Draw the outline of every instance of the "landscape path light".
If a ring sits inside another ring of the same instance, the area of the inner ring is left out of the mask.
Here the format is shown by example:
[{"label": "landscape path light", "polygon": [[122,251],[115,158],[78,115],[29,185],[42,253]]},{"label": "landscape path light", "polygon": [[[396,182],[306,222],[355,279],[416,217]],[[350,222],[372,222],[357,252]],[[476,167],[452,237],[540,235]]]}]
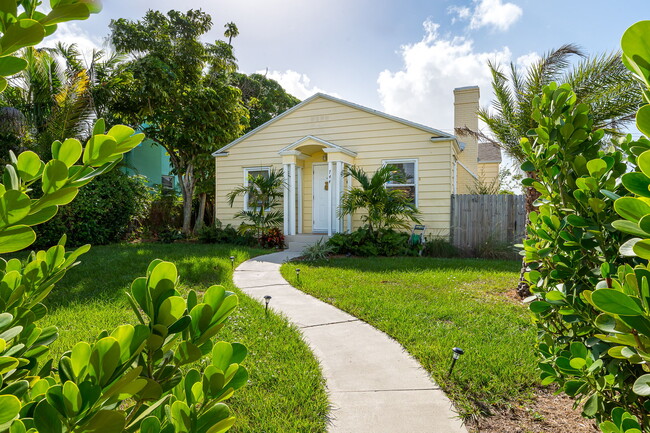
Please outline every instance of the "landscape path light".
[{"label": "landscape path light", "polygon": [[298,282],[300,282],[300,268],[296,268],[296,277]]},{"label": "landscape path light", "polygon": [[452,352],[453,352],[451,365],[448,374],[449,377],[451,375],[456,362],[464,353],[463,349],[457,347],[453,347]]},{"label": "landscape path light", "polygon": [[234,266],[235,256],[230,256],[231,264],[231,268],[234,269]]},{"label": "landscape path light", "polygon": [[268,315],[268,308],[270,301],[272,298],[273,297],[269,295],[265,295],[264,297],[265,303],[265,315]]}]

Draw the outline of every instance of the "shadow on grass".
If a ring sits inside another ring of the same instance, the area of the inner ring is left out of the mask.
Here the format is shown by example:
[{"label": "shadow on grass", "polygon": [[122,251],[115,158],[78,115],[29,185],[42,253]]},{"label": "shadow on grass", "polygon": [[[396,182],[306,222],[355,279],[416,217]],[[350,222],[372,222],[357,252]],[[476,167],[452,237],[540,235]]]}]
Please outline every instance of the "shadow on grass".
[{"label": "shadow on grass", "polygon": [[435,270],[455,270],[503,272],[515,272],[521,270],[521,261],[511,260],[474,259],[454,258],[405,257],[356,257],[344,258],[340,257],[324,261],[309,262],[310,266],[347,269],[355,270],[359,272],[379,272],[383,270],[398,271],[408,271],[413,272]]},{"label": "shadow on grass", "polygon": [[137,244],[135,245],[117,245],[93,247],[88,253],[80,257],[80,264],[69,271],[53,291],[47,300],[48,307],[53,310],[75,303],[94,302],[100,300],[106,302],[126,302],[124,291],[128,290],[133,280],[146,274],[147,268],[151,261],[157,258],[175,263],[178,269],[182,286],[195,287],[200,290],[214,284],[229,285],[231,280],[232,266],[229,256],[234,256],[237,264],[252,256],[265,253],[263,250],[252,250],[225,245],[185,244]]}]

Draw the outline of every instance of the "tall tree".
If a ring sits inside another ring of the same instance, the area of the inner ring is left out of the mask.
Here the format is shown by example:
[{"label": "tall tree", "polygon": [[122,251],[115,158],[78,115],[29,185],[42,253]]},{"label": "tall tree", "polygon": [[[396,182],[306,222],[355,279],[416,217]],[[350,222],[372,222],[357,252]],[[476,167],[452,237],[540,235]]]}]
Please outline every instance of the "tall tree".
[{"label": "tall tree", "polygon": [[[524,70],[511,62],[506,73],[500,65],[490,62],[488,63],[492,76],[492,86],[495,96],[491,109],[483,108],[478,111],[479,118],[489,127],[490,134],[462,129],[456,132],[460,134],[474,134],[480,139],[494,143],[503,149],[505,153],[519,163],[524,162],[524,155],[519,142],[536,124],[532,117],[533,111],[533,99],[540,94],[544,86],[554,81],[560,84],[568,83],[575,91],[578,103],[590,104],[595,127],[604,129],[613,134],[632,121],[642,98],[640,86],[621,61],[619,52],[588,57],[575,45],[567,44],[546,54]],[[528,187],[526,191],[527,198],[526,202],[527,212],[533,210],[533,202],[538,196],[534,189]],[[576,58],[582,59],[573,66],[571,61]],[[530,177],[534,177],[534,173],[528,173]]]},{"label": "tall tree", "polygon": [[64,50],[72,56],[76,53],[74,46],[65,47],[61,45],[54,49],[37,49],[30,47],[25,49],[20,58],[26,61],[26,68],[8,80],[8,88],[0,96],[0,105],[12,107],[21,112],[26,122],[27,133],[22,143],[31,142],[39,153],[47,155],[52,141],[67,138],[85,139],[90,132],[90,126],[96,118],[93,108],[88,69],[67,62],[65,68],[57,59]]},{"label": "tall tree", "polygon": [[118,52],[129,55],[130,59],[124,67],[122,92],[112,108],[121,120],[142,128],[144,132],[166,150],[181,188],[183,199],[183,233],[190,234],[192,226],[192,203],[199,171],[208,167],[201,163],[210,153],[238,137],[248,124],[248,113],[242,103],[240,90],[228,84],[227,75],[236,66],[231,46],[219,40],[212,44],[204,44],[199,39],[212,28],[211,16],[199,10],[191,10],[185,13],[172,10],[166,14],[149,10],[140,22],[123,19],[111,21],[111,41]]},{"label": "tall tree", "polygon": [[[472,134],[483,140],[491,142],[502,148],[511,158],[520,163],[524,162],[525,156],[519,140],[538,125],[533,118],[533,99],[541,94],[543,87],[553,82],[561,84],[568,83],[575,91],[577,102],[590,105],[595,130],[602,128],[613,135],[619,134],[620,129],[634,120],[634,116],[642,100],[641,88],[636,80],[622,62],[619,53],[605,54],[588,58],[576,45],[567,44],[546,54],[523,71],[513,63],[509,65],[507,74],[499,65],[489,62],[489,66],[492,76],[492,85],[495,97],[492,103],[492,110],[485,108],[479,110],[478,116],[490,129],[490,134],[465,129],[457,130],[459,134]],[[525,188],[527,214],[536,208],[534,204],[540,193],[530,186]],[[523,263],[518,291],[521,296],[530,294],[528,285],[523,278],[527,263]],[[528,178],[536,178],[535,172],[524,165],[523,168]],[[573,66],[571,60],[579,58],[579,62]]]},{"label": "tall tree", "polygon": [[286,92],[278,82],[265,76],[266,75],[256,73],[248,75],[241,73],[234,73],[232,76],[232,83],[241,90],[244,103],[250,114],[250,125],[247,131],[254,129],[290,108],[299,103],[299,99]]},{"label": "tall tree", "polygon": [[239,31],[235,23],[233,22],[229,22],[224,25],[226,29],[223,36],[228,38],[228,45],[232,46],[232,38],[236,37],[239,35]]}]

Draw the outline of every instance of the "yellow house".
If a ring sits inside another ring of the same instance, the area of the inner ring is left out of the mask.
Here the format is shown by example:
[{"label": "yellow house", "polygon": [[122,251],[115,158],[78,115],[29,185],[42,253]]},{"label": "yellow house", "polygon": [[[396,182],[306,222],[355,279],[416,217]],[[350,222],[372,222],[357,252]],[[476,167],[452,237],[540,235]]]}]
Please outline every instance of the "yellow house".
[{"label": "yellow house", "polygon": [[[337,211],[343,193],[352,186],[350,178],[344,176],[346,166],[356,165],[371,174],[384,164],[396,165],[405,175],[405,184],[386,186],[403,189],[411,195],[429,232],[445,235],[449,232],[451,194],[465,194],[479,176],[479,149],[475,139],[466,136],[461,140],[456,136],[327,95],[319,93],[307,99],[214,153],[216,173],[216,216],[222,223],[237,225],[242,221],[234,218],[236,211],[248,205],[241,196],[231,208],[225,196],[236,187],[246,183],[249,176],[267,173],[273,168],[283,169],[285,178],[284,209],[284,233],[289,236],[304,233],[330,234],[357,229],[361,224],[359,216],[340,218]],[[467,127],[478,130],[479,87],[466,87],[454,90],[455,100],[455,127]]]}]

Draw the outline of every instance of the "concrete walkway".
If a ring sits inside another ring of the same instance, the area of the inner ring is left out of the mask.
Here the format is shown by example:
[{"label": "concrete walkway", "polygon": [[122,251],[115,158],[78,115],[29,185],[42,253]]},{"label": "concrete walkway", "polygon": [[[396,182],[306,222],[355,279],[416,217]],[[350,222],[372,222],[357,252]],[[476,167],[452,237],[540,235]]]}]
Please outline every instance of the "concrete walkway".
[{"label": "concrete walkway", "polygon": [[294,252],[281,252],[262,256],[244,262],[234,271],[234,283],[248,295],[262,302],[265,295],[273,296],[269,307],[284,315],[301,329],[304,338],[320,362],[327,385],[331,407],[329,433],[468,433],[454,412],[451,403],[418,362],[409,356],[399,343],[366,323],[336,308],[294,288],[281,276],[279,269],[282,263],[301,254]]}]

